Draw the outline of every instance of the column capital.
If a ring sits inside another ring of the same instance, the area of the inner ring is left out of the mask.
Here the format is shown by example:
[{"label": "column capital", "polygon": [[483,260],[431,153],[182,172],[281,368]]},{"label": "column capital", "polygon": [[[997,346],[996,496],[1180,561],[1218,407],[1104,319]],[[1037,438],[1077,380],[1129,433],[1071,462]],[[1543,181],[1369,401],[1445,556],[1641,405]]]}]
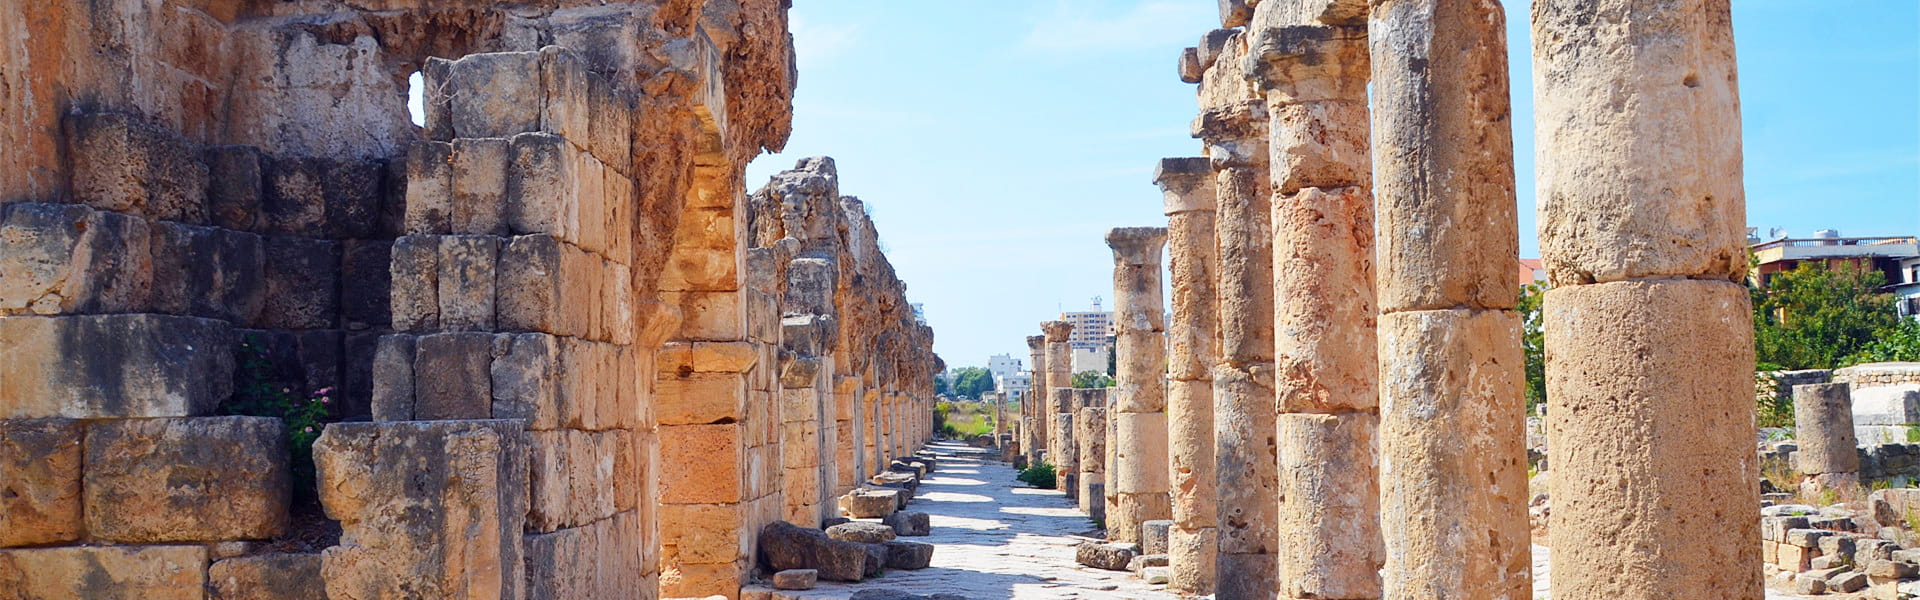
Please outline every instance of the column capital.
[{"label": "column capital", "polygon": [[1217,203],[1214,194],[1214,174],[1210,160],[1204,157],[1162,158],[1155,170],[1154,183],[1160,187],[1164,195],[1165,213],[1169,215],[1195,211],[1214,211]]},{"label": "column capital", "polygon": [[1366,102],[1370,68],[1366,26],[1322,25],[1267,25],[1257,22],[1250,28],[1249,47],[1244,68],[1247,75],[1261,90],[1267,92],[1269,101],[1284,104],[1324,101]]},{"label": "column capital", "polygon": [[1029,336],[1025,338],[1031,353],[1043,353],[1046,339],[1045,335],[1039,336]]},{"label": "column capital", "polygon": [[1111,228],[1105,238],[1109,246],[1113,249],[1116,261],[1122,264],[1135,264],[1142,265],[1159,264],[1161,251],[1164,246],[1167,229],[1160,227]]},{"label": "column capital", "polygon": [[1064,321],[1049,321],[1041,323],[1041,327],[1045,335],[1045,340],[1050,343],[1062,343],[1067,341],[1073,329],[1073,325]]}]

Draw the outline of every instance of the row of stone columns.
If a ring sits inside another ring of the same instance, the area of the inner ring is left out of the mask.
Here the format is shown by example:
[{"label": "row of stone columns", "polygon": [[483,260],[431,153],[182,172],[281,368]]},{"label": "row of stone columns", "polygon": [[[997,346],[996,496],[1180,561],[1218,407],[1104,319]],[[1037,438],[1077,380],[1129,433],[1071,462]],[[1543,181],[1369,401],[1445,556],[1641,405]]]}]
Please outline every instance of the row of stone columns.
[{"label": "row of stone columns", "polygon": [[[1159,296],[1142,292],[1142,230],[1114,230],[1121,383],[1113,416],[1122,453],[1105,467],[1123,502],[1108,521],[1117,541],[1138,536],[1127,494],[1146,428],[1128,416],[1162,408],[1140,404],[1139,388],[1162,372],[1133,360],[1167,346],[1166,462],[1156,466],[1172,494],[1171,590],[1222,598],[1514,598],[1531,593],[1519,314],[1512,268],[1518,253],[1504,13],[1499,3],[1428,0],[1221,1],[1222,26],[1182,56],[1182,79],[1201,85],[1194,134],[1204,142],[1206,158],[1164,160],[1154,178],[1166,196],[1174,308],[1164,341],[1127,335],[1130,302]],[[1557,598],[1757,597],[1756,490],[1750,401],[1751,335],[1746,325],[1738,114],[1727,1],[1541,0],[1534,5],[1542,252],[1555,287],[1546,298],[1554,583]]]}]

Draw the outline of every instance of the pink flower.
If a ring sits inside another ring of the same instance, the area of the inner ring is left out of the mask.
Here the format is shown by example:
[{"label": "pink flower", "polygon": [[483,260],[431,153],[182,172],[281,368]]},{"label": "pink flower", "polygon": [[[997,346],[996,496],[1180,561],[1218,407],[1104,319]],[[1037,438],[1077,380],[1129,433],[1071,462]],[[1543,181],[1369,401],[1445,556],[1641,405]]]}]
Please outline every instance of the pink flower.
[{"label": "pink flower", "polygon": [[304,431],[307,433],[311,433],[315,430],[313,428],[309,426],[310,427],[306,427]]}]

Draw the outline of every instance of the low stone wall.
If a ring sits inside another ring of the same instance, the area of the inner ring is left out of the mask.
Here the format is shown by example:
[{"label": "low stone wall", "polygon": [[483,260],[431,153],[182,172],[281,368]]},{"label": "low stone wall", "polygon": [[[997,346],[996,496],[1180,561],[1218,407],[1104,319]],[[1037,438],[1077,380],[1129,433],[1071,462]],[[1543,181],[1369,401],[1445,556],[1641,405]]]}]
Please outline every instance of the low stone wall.
[{"label": "low stone wall", "polygon": [[1831,371],[1831,381],[1852,383],[1855,389],[1906,384],[1920,384],[1920,363],[1912,362],[1898,362],[1896,363],[1870,363],[1853,366]]}]

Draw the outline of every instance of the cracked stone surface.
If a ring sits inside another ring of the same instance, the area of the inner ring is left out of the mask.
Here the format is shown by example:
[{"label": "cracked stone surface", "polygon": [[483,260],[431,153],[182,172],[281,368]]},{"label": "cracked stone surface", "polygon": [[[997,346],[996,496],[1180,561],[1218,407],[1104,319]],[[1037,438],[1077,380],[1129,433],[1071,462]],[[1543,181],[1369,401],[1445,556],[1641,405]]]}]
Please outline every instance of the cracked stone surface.
[{"label": "cracked stone surface", "polygon": [[1063,492],[1030,488],[1014,480],[1015,472],[1008,464],[991,459],[986,451],[955,442],[936,442],[927,447],[940,458],[936,472],[926,479],[908,509],[931,515],[932,535],[913,539],[937,545],[930,568],[919,570],[889,570],[885,575],[856,584],[823,582],[813,590],[790,591],[755,585],[746,589],[743,598],[777,600],[844,600],[857,590],[890,588],[921,595],[958,594],[975,600],[1008,599],[1172,600],[1179,597],[1124,572],[1100,571],[1076,564],[1074,546],[1096,527]]}]

